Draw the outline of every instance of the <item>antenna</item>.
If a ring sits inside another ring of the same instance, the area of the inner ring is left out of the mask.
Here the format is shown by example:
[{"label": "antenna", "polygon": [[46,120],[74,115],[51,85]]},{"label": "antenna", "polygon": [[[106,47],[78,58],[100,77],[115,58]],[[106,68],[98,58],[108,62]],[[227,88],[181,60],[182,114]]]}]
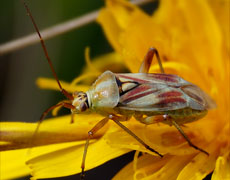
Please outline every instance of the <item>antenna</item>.
[{"label": "antenna", "polygon": [[53,75],[56,80],[61,92],[64,96],[70,100],[73,100],[73,96],[66,91],[62,86],[59,80],[55,71],[51,60],[48,54],[48,52],[43,39],[36,24],[31,12],[29,8],[24,0],[22,0],[22,4],[23,3],[28,15],[30,18],[37,33],[39,37],[44,53],[47,60],[51,69]]},{"label": "antenna", "polygon": [[[69,99],[69,103],[63,102],[60,103],[52,106],[50,107],[45,111],[43,113],[39,120],[36,128],[31,139],[31,140],[30,144],[32,148],[33,146],[33,142],[36,137],[37,134],[41,124],[44,119],[48,113],[57,107],[61,106],[69,109],[74,109],[76,108],[72,105],[71,101],[74,99],[72,95],[67,92],[62,86],[59,80],[55,71],[51,60],[48,54],[48,52],[43,39],[36,24],[31,12],[30,11],[29,7],[27,5],[24,0],[21,0],[27,12],[27,13],[30,18],[37,33],[40,39],[41,44],[47,60],[51,69],[53,75],[56,80],[57,83],[60,89],[61,93]],[[30,154],[31,150],[30,148],[27,153]]]}]

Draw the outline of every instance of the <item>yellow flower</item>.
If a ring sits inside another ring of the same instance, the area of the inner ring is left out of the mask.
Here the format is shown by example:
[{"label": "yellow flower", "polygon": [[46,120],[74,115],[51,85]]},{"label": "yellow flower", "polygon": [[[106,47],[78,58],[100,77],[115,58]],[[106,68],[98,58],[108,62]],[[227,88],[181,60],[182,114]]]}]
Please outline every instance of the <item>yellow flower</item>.
[{"label": "yellow flower", "polygon": [[[120,54],[131,71],[136,73],[148,48],[153,46],[158,49],[163,59],[163,65],[166,69],[167,73],[177,74],[199,86],[214,98],[218,105],[218,109],[210,111],[206,117],[196,122],[186,125],[185,130],[195,144],[202,147],[210,153],[208,157],[201,153],[198,153],[181,142],[180,135],[170,127],[165,127],[164,125],[156,126],[153,125],[133,131],[145,137],[146,142],[152,147],[162,153],[168,154],[162,159],[152,158],[147,154],[143,155],[137,161],[137,155],[134,161],[128,165],[113,178],[116,179],[201,179],[213,171],[213,179],[230,179],[229,171],[230,157],[228,131],[229,133],[229,42],[229,1],[208,1],[190,0],[186,1],[180,0],[175,1],[165,0],[160,1],[160,5],[157,11],[151,16],[149,16],[133,5],[121,0],[110,0],[102,11],[98,19],[115,50]],[[152,65],[152,72],[156,72],[157,65]]]},{"label": "yellow flower", "polygon": [[[90,145],[86,160],[86,169],[91,169],[112,159],[133,150],[147,152],[138,158],[138,153],[135,154],[134,160],[119,172],[113,179],[176,179],[180,180],[189,179],[201,179],[213,171],[212,179],[230,179],[229,168],[230,164],[229,127],[229,54],[230,50],[229,41],[229,26],[228,15],[230,6],[228,1],[222,1],[178,0],[174,1],[168,0],[162,0],[158,9],[151,17],[135,6],[126,1],[120,0],[107,0],[105,8],[101,10],[98,21],[102,26],[108,39],[114,48],[117,54],[112,54],[111,59],[119,54],[131,72],[137,72],[143,58],[149,48],[154,47],[158,49],[163,60],[163,65],[167,73],[177,74],[187,80],[199,86],[216,101],[218,108],[209,112],[207,116],[200,120],[186,125],[183,129],[195,144],[209,152],[209,156],[195,150],[188,145],[175,128],[162,124],[144,125],[138,122],[133,118],[123,124],[135,133],[149,145],[165,156],[160,158],[153,155],[129,135],[111,122],[96,134]],[[74,124],[70,124],[70,116],[66,116],[44,121],[33,142],[29,143],[36,125],[21,123],[1,123],[1,150],[24,148],[20,150],[5,151],[1,152],[4,158],[1,163],[7,164],[6,160],[21,156],[17,163],[17,167],[23,167],[22,171],[10,176],[6,172],[13,172],[9,165],[1,169],[1,175],[7,179],[28,173],[29,169],[22,165],[23,159],[28,158],[26,154],[28,146],[34,146],[27,162],[31,170],[34,179],[65,176],[81,172],[80,167],[84,144],[88,131],[103,117],[95,114],[89,115],[76,115],[76,120]],[[71,84],[62,84],[70,92],[76,90],[85,90],[89,88],[87,84],[75,85],[79,78]],[[43,79],[38,82],[41,86],[57,89],[56,83],[47,79]],[[154,62],[149,71],[153,72],[159,72],[158,66]]]}]

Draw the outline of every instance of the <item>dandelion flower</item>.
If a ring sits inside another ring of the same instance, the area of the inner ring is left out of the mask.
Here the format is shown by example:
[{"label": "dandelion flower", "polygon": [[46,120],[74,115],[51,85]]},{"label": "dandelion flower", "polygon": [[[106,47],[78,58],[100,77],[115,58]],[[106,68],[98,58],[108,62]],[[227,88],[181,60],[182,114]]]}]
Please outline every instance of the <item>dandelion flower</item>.
[{"label": "dandelion flower", "polygon": [[[210,154],[208,157],[201,153],[195,151],[187,146],[180,137],[177,132],[170,128],[163,125],[156,126],[152,125],[138,130],[152,147],[156,147],[159,152],[163,152],[168,155],[162,159],[150,158],[150,154],[145,154],[128,165],[115,176],[114,179],[201,179],[205,177],[214,170],[212,179],[229,179],[229,139],[228,135],[229,129],[229,82],[229,63],[229,1],[201,1],[197,0],[179,1],[161,1],[158,9],[151,17],[144,13],[138,8],[125,1],[112,0],[107,2],[107,6],[102,10],[98,20],[102,26],[110,42],[114,48],[123,58],[126,64],[132,72],[136,72],[147,49],[153,46],[158,49],[163,59],[163,65],[166,69],[167,73],[177,74],[199,86],[214,98],[217,103],[218,108],[211,112],[203,119],[186,125],[185,131],[194,143],[201,147],[204,147]],[[152,72],[156,72],[157,65],[152,65]]]}]

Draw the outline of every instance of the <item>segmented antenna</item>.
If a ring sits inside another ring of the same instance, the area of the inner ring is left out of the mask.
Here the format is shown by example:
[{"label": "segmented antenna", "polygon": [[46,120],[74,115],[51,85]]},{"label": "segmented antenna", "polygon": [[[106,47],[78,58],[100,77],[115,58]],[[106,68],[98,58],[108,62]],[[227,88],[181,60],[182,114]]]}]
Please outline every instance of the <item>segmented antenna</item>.
[{"label": "segmented antenna", "polygon": [[22,4],[23,3],[28,15],[30,18],[37,33],[39,37],[43,50],[45,54],[45,56],[48,62],[51,69],[53,75],[56,80],[61,92],[62,92],[62,94],[66,96],[68,99],[73,100],[73,96],[66,91],[62,86],[59,80],[55,71],[51,60],[48,54],[48,52],[43,39],[36,24],[31,12],[26,3],[24,0],[22,0]]}]

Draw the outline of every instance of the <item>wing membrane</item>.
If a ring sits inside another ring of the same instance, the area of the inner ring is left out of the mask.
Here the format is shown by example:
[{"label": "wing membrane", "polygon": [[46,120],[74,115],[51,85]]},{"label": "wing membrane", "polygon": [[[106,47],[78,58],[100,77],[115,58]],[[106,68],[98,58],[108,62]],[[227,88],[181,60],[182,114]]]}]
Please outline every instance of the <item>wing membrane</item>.
[{"label": "wing membrane", "polygon": [[200,110],[204,110],[216,107],[215,106],[215,102],[205,93],[198,87],[187,81],[186,81],[178,76],[169,74],[156,74],[134,73],[128,74],[116,74],[116,78],[118,78],[122,83],[131,82],[137,84],[135,87],[120,96],[118,107],[124,109],[140,111],[164,111],[180,109],[188,107],[193,109]]},{"label": "wing membrane", "polygon": [[182,91],[181,93],[181,90],[177,88],[169,87],[166,85],[157,85],[157,86],[153,84],[142,84],[120,97],[119,106],[120,108],[125,109],[135,110],[142,111],[165,111],[170,110],[181,109],[187,107],[187,104],[186,97]]},{"label": "wing membrane", "polygon": [[189,100],[189,106],[193,109],[199,109],[197,110],[203,109],[201,108],[208,110],[206,109],[211,109],[216,108],[216,104],[205,92],[201,90],[198,86],[192,84],[190,85],[189,85],[181,87],[182,91],[188,96],[190,97]]}]

